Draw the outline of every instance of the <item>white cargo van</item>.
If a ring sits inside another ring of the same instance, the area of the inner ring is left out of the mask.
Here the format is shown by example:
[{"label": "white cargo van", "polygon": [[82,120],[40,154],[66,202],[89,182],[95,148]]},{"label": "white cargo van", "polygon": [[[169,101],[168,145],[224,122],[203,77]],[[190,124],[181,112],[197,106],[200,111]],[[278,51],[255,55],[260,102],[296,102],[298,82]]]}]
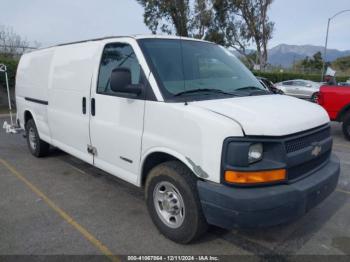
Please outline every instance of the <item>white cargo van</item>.
[{"label": "white cargo van", "polygon": [[158,229],[167,237],[177,242],[186,243],[200,236],[210,224],[230,229],[236,227],[261,227],[285,223],[302,215],[329,195],[336,187],[340,171],[338,159],[331,153],[332,143],[328,116],[321,107],[312,103],[281,95],[270,94],[233,54],[222,47],[213,43],[186,38],[149,36],[113,37],[60,45],[25,54],[21,59],[18,68],[16,84],[17,120],[21,128],[26,130],[28,145],[32,154],[40,158],[48,153],[50,145],[57,147],[89,163],[137,186],[144,187],[147,205],[151,217]]}]

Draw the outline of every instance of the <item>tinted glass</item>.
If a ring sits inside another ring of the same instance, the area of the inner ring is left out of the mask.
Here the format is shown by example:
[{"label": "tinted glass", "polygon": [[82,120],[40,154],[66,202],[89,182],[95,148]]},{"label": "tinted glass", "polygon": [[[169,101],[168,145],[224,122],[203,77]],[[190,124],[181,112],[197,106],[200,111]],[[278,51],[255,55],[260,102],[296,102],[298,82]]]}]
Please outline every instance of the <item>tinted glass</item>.
[{"label": "tinted glass", "polygon": [[217,45],[210,43],[195,41],[179,40],[157,39],[144,39],[139,41],[148,61],[149,62],[161,85],[163,95],[168,99],[184,91],[202,89],[215,89],[226,92],[233,92],[241,88],[254,87],[261,90],[265,90],[254,76],[232,53]]},{"label": "tinted glass", "polygon": [[112,91],[110,87],[110,77],[113,69],[121,67],[130,69],[131,73],[132,80],[132,84],[140,84],[140,66],[137,59],[135,54],[131,46],[127,44],[117,43],[112,44],[108,44],[104,49],[101,60],[97,89],[97,93],[111,94],[115,95],[119,93],[117,93]]},{"label": "tinted glass", "polygon": [[307,83],[303,81],[294,81],[294,85],[301,86],[307,86]]},{"label": "tinted glass", "polygon": [[268,87],[266,83],[265,84],[264,80],[259,80],[259,81],[264,88],[268,89]]}]

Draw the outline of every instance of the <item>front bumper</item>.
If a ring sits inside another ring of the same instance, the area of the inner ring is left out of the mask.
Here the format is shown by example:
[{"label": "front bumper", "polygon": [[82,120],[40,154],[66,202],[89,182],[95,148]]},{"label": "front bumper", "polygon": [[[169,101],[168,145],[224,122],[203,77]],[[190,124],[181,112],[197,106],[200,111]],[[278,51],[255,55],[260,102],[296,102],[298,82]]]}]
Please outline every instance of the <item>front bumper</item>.
[{"label": "front bumper", "polygon": [[230,229],[237,227],[263,227],[281,224],[294,220],[302,215],[322,201],[333,192],[337,185],[340,172],[340,164],[338,158],[332,155],[326,164],[308,176],[292,184],[288,184],[250,188],[242,188],[234,187],[202,181],[198,181],[197,186],[203,210],[208,223],[214,225],[225,228]]}]

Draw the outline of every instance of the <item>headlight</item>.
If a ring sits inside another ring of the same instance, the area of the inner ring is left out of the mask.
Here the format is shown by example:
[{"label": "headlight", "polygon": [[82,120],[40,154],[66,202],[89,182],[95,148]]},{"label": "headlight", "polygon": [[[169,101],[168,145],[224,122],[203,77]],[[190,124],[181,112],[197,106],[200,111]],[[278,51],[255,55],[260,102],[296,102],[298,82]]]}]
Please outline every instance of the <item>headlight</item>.
[{"label": "headlight", "polygon": [[250,145],[248,153],[248,160],[249,164],[251,164],[261,160],[263,156],[263,145],[260,143],[257,143]]}]

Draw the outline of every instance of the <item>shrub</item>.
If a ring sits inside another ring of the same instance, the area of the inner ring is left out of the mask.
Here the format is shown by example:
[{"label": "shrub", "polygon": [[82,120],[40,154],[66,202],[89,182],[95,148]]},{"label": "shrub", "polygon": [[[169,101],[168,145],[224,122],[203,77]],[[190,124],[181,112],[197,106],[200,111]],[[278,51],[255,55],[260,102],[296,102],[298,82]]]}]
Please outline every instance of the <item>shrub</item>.
[{"label": "shrub", "polygon": [[[16,72],[19,60],[9,57],[0,54],[0,64],[5,64],[7,67],[7,72],[9,80],[9,84],[10,88],[13,88],[15,85],[15,80]],[[0,73],[0,86],[3,86],[1,87],[6,88],[6,84],[5,77],[4,73]]]}]

